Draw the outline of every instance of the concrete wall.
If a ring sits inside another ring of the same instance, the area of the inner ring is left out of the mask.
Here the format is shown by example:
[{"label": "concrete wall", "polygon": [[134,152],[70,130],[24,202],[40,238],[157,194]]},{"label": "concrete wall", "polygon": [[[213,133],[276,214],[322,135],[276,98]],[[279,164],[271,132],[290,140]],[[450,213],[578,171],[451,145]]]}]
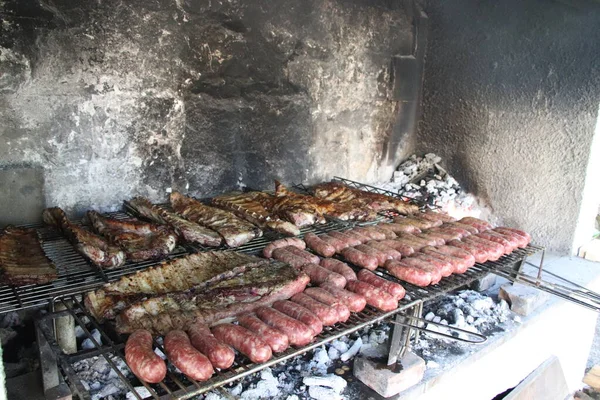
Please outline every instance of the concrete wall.
[{"label": "concrete wall", "polygon": [[445,159],[450,170],[465,187],[486,199],[505,224],[520,227],[531,232],[535,240],[553,250],[566,252],[571,250],[582,198],[585,176],[600,100],[600,11],[597,3],[584,1],[577,3],[540,0],[522,0],[490,1],[462,0],[432,1],[425,5],[431,27],[425,69],[423,116],[419,131],[418,151],[434,151]]},{"label": "concrete wall", "polygon": [[[0,168],[31,166],[44,169],[44,203],[79,212],[91,207],[103,209],[117,208],[122,200],[139,194],[162,201],[168,188],[186,190],[201,197],[245,185],[257,188],[271,188],[273,177],[288,182],[314,181],[337,175],[370,181],[388,178],[395,160],[383,160],[382,154],[396,118],[397,104],[392,95],[391,57],[412,44],[411,23],[399,3],[382,0],[315,0],[147,1],[6,0],[0,2],[0,120]],[[1,210],[9,219],[18,203]]]}]

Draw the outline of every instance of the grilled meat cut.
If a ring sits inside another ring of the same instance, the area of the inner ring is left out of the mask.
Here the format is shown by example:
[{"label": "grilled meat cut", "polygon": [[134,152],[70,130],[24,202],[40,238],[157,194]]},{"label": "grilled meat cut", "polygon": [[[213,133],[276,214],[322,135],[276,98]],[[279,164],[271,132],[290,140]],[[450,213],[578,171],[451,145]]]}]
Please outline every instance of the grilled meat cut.
[{"label": "grilled meat cut", "polygon": [[188,220],[209,228],[214,230],[222,236],[228,246],[234,248],[242,245],[257,237],[262,236],[262,232],[259,228],[248,222],[239,218],[230,212],[217,208],[205,205],[195,199],[183,195],[178,192],[172,192],[169,198],[173,210],[180,215]]},{"label": "grilled meat cut", "polygon": [[418,206],[411,204],[400,199],[382,194],[363,191],[359,189],[353,188],[339,182],[329,182],[316,185],[311,189],[314,196],[320,199],[327,200],[337,203],[348,203],[353,202],[367,206],[371,209],[376,212],[391,210],[407,215],[413,214],[419,211]]},{"label": "grilled meat cut", "polygon": [[261,306],[269,305],[278,300],[288,299],[295,294],[303,291],[310,280],[308,276],[283,263],[271,262],[266,266],[252,269],[230,279],[220,281],[209,289],[199,293],[193,290],[153,297],[134,304],[123,310],[116,319],[117,330],[122,333],[129,333],[142,327],[159,334],[163,334],[174,329],[184,329],[194,323],[202,323],[208,325],[229,319],[239,314],[250,312]]},{"label": "grilled meat cut", "polygon": [[111,243],[120,246],[125,252],[128,260],[136,262],[164,257],[173,251],[176,245],[177,237],[170,229],[163,225],[158,225],[133,219],[121,220],[103,216],[95,211],[88,211],[87,215],[95,231],[104,237]]},{"label": "grilled meat cut", "polygon": [[272,215],[263,203],[268,203],[268,199],[262,203],[257,199],[262,198],[269,198],[273,196],[262,192],[251,192],[245,193],[235,192],[228,194],[219,196],[212,199],[212,203],[217,206],[232,212],[238,216],[262,228],[268,228],[277,232],[290,236],[295,236],[300,234],[300,230],[293,224],[287,221],[282,220],[276,216]]},{"label": "grilled meat cut", "polygon": [[118,267],[123,265],[125,261],[125,253],[117,246],[111,244],[101,237],[81,227],[70,222],[63,210],[57,207],[48,208],[43,211],[43,219],[46,224],[54,227],[61,231],[83,256],[89,259],[95,265],[109,269]]},{"label": "grilled meat cut", "polygon": [[222,243],[222,237],[215,231],[199,225],[164,209],[159,206],[152,204],[148,199],[141,197],[136,197],[127,203],[140,216],[156,223],[169,225],[185,242],[194,243],[210,247],[219,247]]},{"label": "grilled meat cut", "polygon": [[233,252],[203,252],[167,261],[153,267],[122,277],[117,281],[106,284],[100,289],[88,293],[85,298],[85,304],[90,313],[99,320],[114,318],[119,311],[142,298],[151,296],[196,289],[204,288],[214,282],[233,277],[249,269],[263,265],[267,265],[269,261],[259,258]]},{"label": "grilled meat cut", "polygon": [[57,270],[54,264],[46,256],[43,250],[35,229],[19,228],[8,226],[0,233],[0,283],[16,286],[31,284],[40,284],[52,282],[57,279]]}]

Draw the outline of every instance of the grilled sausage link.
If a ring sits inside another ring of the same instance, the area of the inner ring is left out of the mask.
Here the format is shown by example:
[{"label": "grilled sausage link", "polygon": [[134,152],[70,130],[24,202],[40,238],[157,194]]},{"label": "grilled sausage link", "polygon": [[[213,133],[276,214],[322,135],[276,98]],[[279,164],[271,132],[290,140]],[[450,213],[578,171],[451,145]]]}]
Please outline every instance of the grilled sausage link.
[{"label": "grilled sausage link", "polygon": [[[427,246],[420,251],[424,253],[440,259],[447,262],[451,263],[454,267],[453,273],[464,273],[472,264],[470,264],[469,260],[465,260],[465,258],[456,257],[446,253],[440,251],[435,247]],[[473,264],[475,259],[469,254],[470,258],[473,259]],[[445,247],[444,245],[439,247]]]},{"label": "grilled sausage link", "polygon": [[229,346],[216,339],[208,327],[200,323],[196,322],[189,327],[187,331],[191,344],[202,353],[206,355],[214,367],[222,369],[227,369],[233,364],[235,356],[234,350]]},{"label": "grilled sausage link", "polygon": [[267,324],[284,333],[288,338],[291,345],[299,346],[303,346],[311,342],[314,335],[313,331],[310,327],[299,321],[275,309],[268,307],[260,307],[254,310],[257,316]]},{"label": "grilled sausage link", "polygon": [[385,233],[373,229],[369,229],[372,227],[356,227],[351,230],[351,231],[358,234],[366,237],[370,240],[383,240],[387,239]]},{"label": "grilled sausage link", "polygon": [[368,304],[383,311],[390,311],[396,309],[398,306],[398,301],[388,293],[378,288],[360,280],[350,281],[347,286],[348,290],[361,295],[365,297]]},{"label": "grilled sausage link", "polygon": [[343,302],[322,288],[314,287],[309,288],[305,289],[304,293],[309,296],[318,301],[331,307],[336,310],[338,318],[336,322],[343,322],[347,321],[350,316],[350,312],[347,306],[343,304]]},{"label": "grilled sausage link", "polygon": [[465,243],[464,241],[454,240],[447,243],[448,247],[449,246],[455,247],[468,252],[472,255],[477,263],[483,263],[487,261],[489,256],[487,251],[479,246],[473,244]]},{"label": "grilled sausage link", "polygon": [[357,276],[353,269],[343,262],[336,259],[330,258],[325,258],[321,260],[320,265],[328,270],[339,274],[343,276],[347,281],[352,280],[356,280]]},{"label": "grilled sausage link", "polygon": [[187,334],[181,330],[172,330],[164,337],[164,347],[168,358],[174,366],[175,366],[185,375],[197,381],[204,381],[209,379],[214,372],[213,366],[207,357],[193,347]]},{"label": "grilled sausage link", "polygon": [[309,310],[316,315],[321,321],[324,326],[330,326],[338,322],[338,316],[337,311],[333,308],[325,304],[320,302],[309,296],[303,293],[298,293],[291,297],[291,301],[301,305]]},{"label": "grilled sausage link", "polygon": [[402,261],[390,260],[386,263],[385,267],[388,272],[397,278],[420,287],[424,287],[430,285],[432,282],[432,275],[429,271],[406,264]]},{"label": "grilled sausage link", "polygon": [[385,226],[385,224],[378,224],[380,225],[366,227],[366,229],[368,229],[381,233],[385,235],[385,239],[394,239],[397,237],[396,233],[392,230]]},{"label": "grilled sausage link", "polygon": [[127,364],[133,373],[140,379],[149,383],[157,383],[161,381],[165,378],[167,370],[165,362],[153,351],[152,342],[152,336],[150,332],[144,329],[140,329],[133,332],[129,337],[126,343],[125,350],[125,357]]},{"label": "grilled sausage link", "polygon": [[473,226],[479,230],[479,232],[482,232],[493,228],[491,224],[490,224],[486,221],[477,218],[471,217],[465,217],[457,221],[460,223],[469,225]]},{"label": "grilled sausage link", "polygon": [[430,262],[412,256],[407,258],[403,258],[400,262],[405,265],[408,265],[417,268],[422,269],[430,273],[431,277],[431,284],[435,284],[439,282],[442,278],[442,274],[440,268]]},{"label": "grilled sausage link", "polygon": [[396,302],[400,300],[405,296],[406,292],[403,286],[399,284],[380,277],[372,272],[365,269],[358,272],[358,279],[378,288],[383,290],[395,298]]},{"label": "grilled sausage link", "polygon": [[366,307],[367,301],[365,297],[359,294],[343,289],[334,286],[329,284],[324,284],[320,286],[325,290],[330,293],[345,304],[351,312],[360,312]]},{"label": "grilled sausage link", "polygon": [[341,252],[344,248],[349,247],[349,244],[348,244],[344,241],[329,235],[330,234],[324,234],[319,236],[319,238],[328,244],[334,247],[334,248],[336,252],[337,253]]},{"label": "grilled sausage link", "polygon": [[349,247],[361,244],[363,242],[362,241],[348,234],[343,232],[331,231],[332,232],[328,232],[328,235],[343,242],[348,246],[345,247]]},{"label": "grilled sausage link", "polygon": [[402,256],[401,252],[398,251],[388,246],[382,242],[374,241],[370,241],[365,244],[366,245],[375,249],[385,254],[393,259],[400,259]]},{"label": "grilled sausage link", "polygon": [[380,241],[379,243],[393,249],[397,251],[402,254],[400,256],[405,257],[409,256],[415,252],[415,249],[409,245],[406,244],[401,242],[401,241],[397,239],[395,240],[388,240]]},{"label": "grilled sausage link", "polygon": [[265,341],[271,348],[273,352],[277,353],[285,351],[289,346],[289,340],[286,335],[265,323],[254,315],[242,315],[237,318],[240,325],[254,333]]},{"label": "grilled sausage link", "polygon": [[263,254],[267,259],[272,257],[273,250],[289,246],[294,246],[300,249],[306,249],[306,243],[302,239],[296,238],[285,238],[283,239],[275,240],[267,245],[263,250]]},{"label": "grilled sausage link", "polygon": [[324,268],[317,264],[308,263],[302,266],[301,268],[303,272],[307,274],[310,278],[311,283],[318,285],[322,284],[327,282],[333,284],[338,287],[343,288],[346,284],[346,279],[341,275],[337,273]]},{"label": "grilled sausage link", "polygon": [[378,265],[378,259],[375,257],[358,250],[355,248],[350,247],[343,250],[341,254],[347,261],[361,267],[366,268],[370,270],[375,270]]},{"label": "grilled sausage link", "polygon": [[412,258],[423,260],[430,263],[434,265],[438,268],[441,273],[442,277],[446,277],[451,275],[454,272],[455,268],[454,264],[448,261],[432,255],[420,252],[415,254]]},{"label": "grilled sausage link", "polygon": [[282,248],[273,249],[272,256],[274,259],[288,264],[295,268],[299,268],[303,265],[309,262],[306,258],[297,256],[288,251],[286,247]]},{"label": "grilled sausage link", "polygon": [[383,266],[388,259],[392,259],[392,256],[365,244],[355,246],[355,249],[361,252],[373,257],[377,259],[377,266]]},{"label": "grilled sausage link", "polygon": [[495,261],[501,257],[504,253],[504,248],[501,244],[490,241],[482,238],[476,235],[472,235],[462,241],[469,243],[479,243],[483,246],[487,248],[490,253],[489,260]]},{"label": "grilled sausage link", "polygon": [[212,328],[213,335],[219,340],[231,346],[249,358],[253,363],[260,363],[268,361],[272,356],[272,351],[269,345],[256,335],[245,328],[240,326],[228,323],[223,323]]},{"label": "grilled sausage link", "polygon": [[276,310],[302,323],[310,328],[313,332],[313,336],[321,333],[323,329],[323,325],[320,319],[316,315],[306,308],[297,303],[287,300],[280,301],[276,301],[272,307]]},{"label": "grilled sausage link", "polygon": [[509,235],[513,237],[519,241],[519,247],[523,248],[525,247],[530,243],[531,239],[530,235],[522,231],[512,229],[508,228],[500,227],[493,230],[501,234]]},{"label": "grilled sausage link", "polygon": [[505,238],[495,234],[487,233],[492,231],[486,231],[479,234],[472,236],[477,237],[493,242],[500,244],[503,248],[503,254],[510,254],[514,250],[513,243]]},{"label": "grilled sausage link", "polygon": [[421,230],[417,227],[413,225],[407,223],[399,222],[393,222],[395,223],[390,223],[382,224],[379,226],[383,226],[388,229],[391,230],[397,234],[406,233],[421,233]]},{"label": "grilled sausage link", "polygon": [[335,247],[331,245],[313,233],[309,232],[304,236],[304,240],[309,248],[318,254],[324,257],[329,257],[333,256],[336,252]]},{"label": "grilled sausage link", "polygon": [[293,246],[289,246],[285,248],[283,249],[285,249],[289,252],[299,257],[302,257],[306,259],[308,263],[314,263],[318,264],[320,262],[320,258],[316,255],[309,252],[305,250],[303,250]]}]

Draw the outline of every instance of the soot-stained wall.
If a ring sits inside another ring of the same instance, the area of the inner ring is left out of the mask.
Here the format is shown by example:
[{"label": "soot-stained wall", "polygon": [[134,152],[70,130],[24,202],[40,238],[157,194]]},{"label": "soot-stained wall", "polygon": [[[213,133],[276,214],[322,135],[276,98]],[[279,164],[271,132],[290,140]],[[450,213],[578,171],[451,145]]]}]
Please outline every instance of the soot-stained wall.
[{"label": "soot-stained wall", "polygon": [[484,198],[505,224],[520,227],[531,232],[535,241],[558,251],[570,251],[581,204],[585,175],[600,102],[600,8],[594,1],[582,2],[535,0],[478,1],[474,0],[451,0],[447,1],[429,1],[424,7],[430,18],[430,35],[425,67],[423,117],[418,134],[418,151],[434,151],[445,158],[450,170],[466,187]]},{"label": "soot-stained wall", "polygon": [[93,207],[103,209],[119,207],[121,200],[142,194],[161,201],[169,187],[203,197],[243,185],[271,189],[273,177],[288,182],[314,181],[338,175],[370,181],[388,177],[391,162],[382,160],[382,152],[396,118],[396,104],[391,95],[390,58],[412,43],[411,24],[398,2],[358,0],[228,0],[78,1],[0,0],[1,30],[0,47],[0,167],[23,166],[44,167],[45,203],[77,212]]}]

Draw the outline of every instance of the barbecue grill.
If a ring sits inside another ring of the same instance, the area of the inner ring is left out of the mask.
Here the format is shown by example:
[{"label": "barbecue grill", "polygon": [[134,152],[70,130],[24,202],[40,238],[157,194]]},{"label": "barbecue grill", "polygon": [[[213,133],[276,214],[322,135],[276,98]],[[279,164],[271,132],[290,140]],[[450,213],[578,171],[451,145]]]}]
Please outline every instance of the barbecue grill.
[{"label": "barbecue grill", "polygon": [[[118,335],[110,323],[100,324],[88,313],[83,304],[81,294],[125,275],[147,268],[157,262],[128,263],[120,269],[106,270],[93,266],[81,257],[67,241],[48,228],[33,226],[38,229],[45,251],[58,267],[59,277],[57,281],[43,285],[31,285],[18,288],[4,287],[0,289],[1,313],[49,304],[50,311],[40,317],[37,323],[41,348],[51,348],[52,355],[49,359],[61,368],[72,391],[82,398],[90,398],[89,394],[73,368],[74,363],[97,356],[102,356],[137,399],[144,397],[135,389],[137,378],[125,376],[114,360],[124,360],[124,349],[125,337]],[[215,389],[261,370],[299,355],[342,336],[355,332],[369,325],[388,319],[395,318],[394,322],[404,327],[393,334],[390,356],[390,362],[394,362],[408,346],[411,335],[418,323],[423,303],[436,297],[464,286],[491,273],[536,287],[598,311],[600,300],[597,296],[566,280],[559,285],[541,280],[542,263],[537,277],[525,275],[520,271],[528,256],[545,251],[542,247],[530,245],[523,249],[518,249],[496,261],[476,265],[463,274],[448,276],[437,284],[422,288],[403,282],[407,295],[401,300],[397,309],[389,312],[382,312],[369,306],[362,312],[353,314],[347,322],[328,327],[309,345],[291,349],[276,355],[266,363],[254,364],[242,356],[238,356],[233,366],[225,371],[218,371],[207,382],[197,382],[171,370],[163,382],[151,385],[141,382],[155,399],[168,398],[185,399]],[[67,354],[61,349],[55,337],[54,326],[57,320],[69,316],[73,318],[96,348]],[[318,234],[337,230],[344,230],[356,225],[372,224],[392,218],[396,214],[387,212],[379,216],[378,221],[362,223],[334,220],[330,219],[326,224],[312,226],[302,229],[302,236],[310,231]],[[267,243],[283,237],[277,233],[268,231],[262,236],[234,250],[240,252],[257,255]],[[335,178],[351,186],[368,191],[406,198],[400,194],[341,178]],[[186,244],[177,248],[169,257],[175,259],[191,252],[215,250]],[[133,214],[131,208],[125,202],[125,212],[110,213],[113,218],[125,218]],[[378,274],[389,280],[399,282],[396,278],[378,269]],[[101,333],[101,345],[90,332],[95,328]],[[164,353],[164,349],[159,341],[155,340],[155,346]],[[296,190],[306,190],[305,185],[295,185]],[[232,251],[222,247],[221,251]],[[429,205],[420,204],[423,209]]]}]

